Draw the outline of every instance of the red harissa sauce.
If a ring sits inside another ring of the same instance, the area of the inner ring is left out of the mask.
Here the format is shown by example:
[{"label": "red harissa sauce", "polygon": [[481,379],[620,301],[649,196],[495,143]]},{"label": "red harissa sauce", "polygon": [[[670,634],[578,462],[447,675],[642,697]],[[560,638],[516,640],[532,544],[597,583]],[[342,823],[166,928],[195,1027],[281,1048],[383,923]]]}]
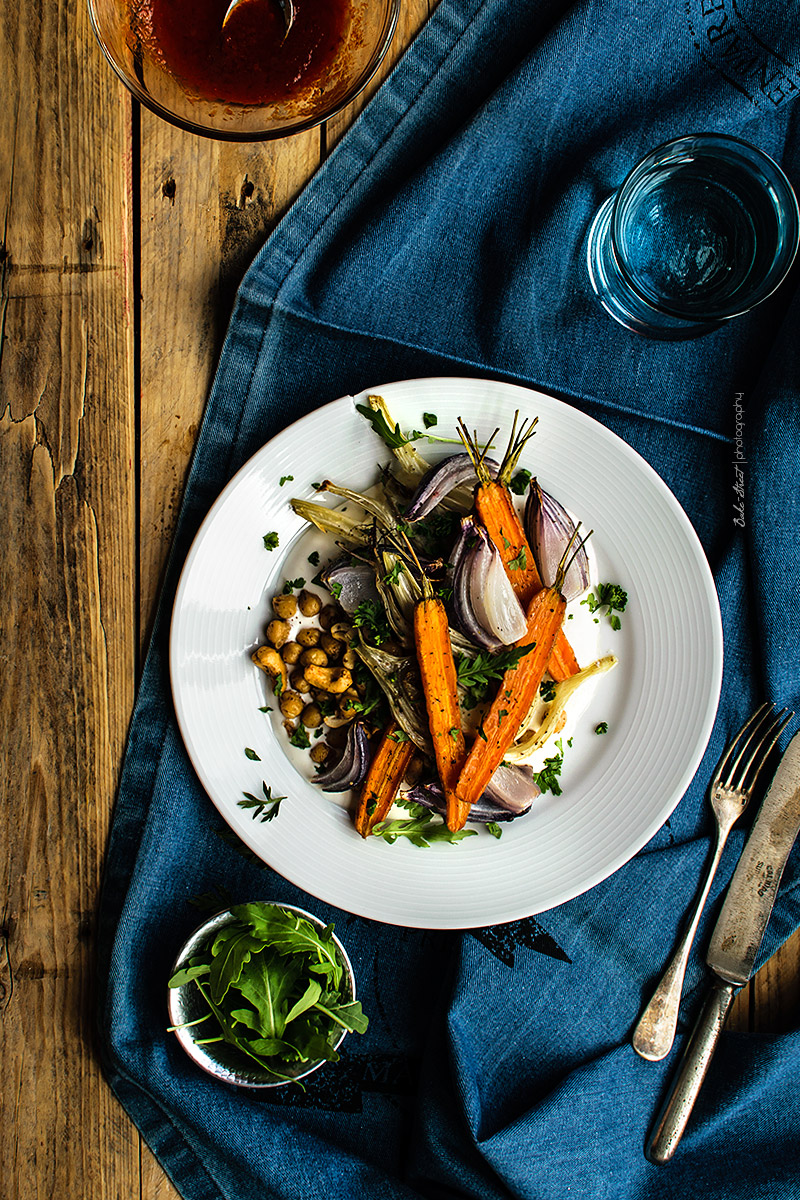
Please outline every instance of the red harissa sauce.
[{"label": "red harissa sauce", "polygon": [[295,0],[295,21],[286,38],[284,18],[278,0],[247,0],[232,16],[223,33],[222,22],[231,0],[134,0],[140,23],[162,64],[189,92],[208,99],[250,105],[287,101],[324,77],[342,44],[350,6],[349,0]]}]

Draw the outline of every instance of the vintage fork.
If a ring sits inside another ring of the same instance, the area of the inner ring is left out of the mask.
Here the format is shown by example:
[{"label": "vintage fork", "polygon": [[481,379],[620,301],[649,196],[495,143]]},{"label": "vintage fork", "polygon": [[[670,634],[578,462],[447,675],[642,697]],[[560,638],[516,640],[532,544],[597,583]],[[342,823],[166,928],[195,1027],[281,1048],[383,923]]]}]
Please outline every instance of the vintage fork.
[{"label": "vintage fork", "polygon": [[794,714],[785,709],[774,715],[774,705],[766,702],[745,723],[728,746],[718,766],[709,788],[709,798],[716,821],[716,835],[714,853],[687,927],[650,1001],[644,1010],[633,1034],[632,1044],[638,1054],[652,1061],[663,1059],[670,1050],[674,1040],[684,978],[690,951],[703,910],[730,831],[747,806],[764,761]]}]

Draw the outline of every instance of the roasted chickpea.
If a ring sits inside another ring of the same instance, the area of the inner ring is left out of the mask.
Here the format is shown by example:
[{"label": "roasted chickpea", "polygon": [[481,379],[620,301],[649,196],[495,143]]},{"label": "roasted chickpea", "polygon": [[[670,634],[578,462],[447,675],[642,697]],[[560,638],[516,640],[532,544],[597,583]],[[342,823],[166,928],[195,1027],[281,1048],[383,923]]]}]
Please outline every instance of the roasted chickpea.
[{"label": "roasted chickpea", "polygon": [[303,668],[307,679],[311,687],[318,687],[326,690],[331,693],[338,695],[346,691],[353,683],[352,677],[349,671],[338,667],[325,667],[320,665],[310,664]]},{"label": "roasted chickpea", "polygon": [[270,643],[279,650],[288,640],[291,632],[288,622],[280,619],[274,619],[268,624],[266,632],[267,638]]},{"label": "roasted chickpea", "polygon": [[298,600],[298,606],[302,616],[309,617],[317,615],[320,611],[322,606],[319,596],[304,589],[300,593]]},{"label": "roasted chickpea", "polygon": [[338,622],[331,626],[330,631],[331,635],[338,640],[349,644],[354,640],[355,632],[354,627],[346,622]]},{"label": "roasted chickpea", "polygon": [[322,724],[322,712],[317,704],[312,703],[307,705],[302,709],[301,720],[304,725],[309,728],[315,728]]},{"label": "roasted chickpea", "polygon": [[343,666],[350,670],[351,670],[357,665],[358,657],[354,650],[348,648],[344,653],[342,660]]},{"label": "roasted chickpea", "polygon": [[297,663],[302,652],[302,646],[296,641],[289,641],[281,648],[281,657],[286,664],[293,665]]},{"label": "roasted chickpea", "polygon": [[347,721],[353,720],[357,712],[353,706],[353,697],[349,695],[349,689],[348,693],[344,694],[340,699],[337,706],[337,712],[340,717]]},{"label": "roasted chickpea", "polygon": [[278,594],[272,598],[272,606],[276,616],[284,620],[293,617],[297,611],[297,601],[293,594]]},{"label": "roasted chickpea", "polygon": [[339,750],[343,749],[346,743],[348,734],[348,727],[346,724],[338,727],[329,728],[326,734],[326,737],[329,747]]},{"label": "roasted chickpea", "polygon": [[333,624],[339,620],[341,614],[339,608],[335,605],[329,604],[322,607],[319,613],[319,621],[320,625],[323,630],[329,630]]},{"label": "roasted chickpea", "polygon": [[324,651],[318,647],[313,647],[303,651],[300,657],[300,662],[304,668],[309,666],[324,667],[328,664],[328,658]]},{"label": "roasted chickpea", "polygon": [[290,681],[293,689],[300,693],[307,694],[310,690],[310,685],[305,676],[303,669],[299,667],[290,675]]},{"label": "roasted chickpea", "polygon": [[344,650],[344,643],[331,635],[330,633],[322,632],[320,639],[319,644],[331,660],[338,660]]},{"label": "roasted chickpea", "polygon": [[323,742],[319,742],[310,749],[309,756],[314,763],[318,765],[324,765],[329,757],[330,753],[329,747]]},{"label": "roasted chickpea", "polygon": [[303,647],[314,647],[320,642],[321,632],[317,627],[308,627],[300,630],[297,635],[297,640]]},{"label": "roasted chickpea", "polygon": [[303,700],[297,692],[292,691],[288,691],[281,694],[279,705],[281,712],[286,718],[293,719],[298,717],[303,712],[304,706]]}]

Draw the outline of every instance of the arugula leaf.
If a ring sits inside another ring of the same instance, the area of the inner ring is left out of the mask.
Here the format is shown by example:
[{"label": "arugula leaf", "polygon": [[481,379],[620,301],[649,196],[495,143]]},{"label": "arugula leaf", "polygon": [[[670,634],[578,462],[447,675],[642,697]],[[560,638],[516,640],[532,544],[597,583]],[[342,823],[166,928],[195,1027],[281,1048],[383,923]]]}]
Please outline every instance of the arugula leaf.
[{"label": "arugula leaf", "polygon": [[393,430],[380,410],[374,410],[366,405],[356,405],[356,410],[366,417],[378,435],[390,449],[396,449],[408,444],[409,440],[402,433],[398,423]]}]

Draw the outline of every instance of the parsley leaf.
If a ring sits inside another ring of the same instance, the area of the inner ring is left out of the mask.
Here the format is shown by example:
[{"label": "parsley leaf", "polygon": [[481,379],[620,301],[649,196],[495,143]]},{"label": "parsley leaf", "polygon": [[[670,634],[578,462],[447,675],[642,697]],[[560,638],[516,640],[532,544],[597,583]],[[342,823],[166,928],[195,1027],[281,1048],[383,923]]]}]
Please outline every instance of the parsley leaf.
[{"label": "parsley leaf", "polygon": [[429,429],[438,425],[438,418],[435,414],[429,413],[423,413],[423,423],[426,429]]},{"label": "parsley leaf", "polygon": [[290,474],[280,477],[279,484],[280,487],[283,487],[285,483],[294,480],[294,476]]},{"label": "parsley leaf", "polygon": [[486,830],[494,837],[498,839],[502,836],[502,828],[497,822],[487,822],[485,826]]},{"label": "parsley leaf", "polygon": [[263,536],[263,542],[265,547],[269,552],[277,548],[279,544],[279,534],[275,531],[271,531]]},{"label": "parsley leaf", "polygon": [[604,734],[608,732],[608,726],[607,722],[600,722],[595,728],[594,732],[598,735]]},{"label": "parsley leaf", "polygon": [[353,615],[352,622],[354,626],[363,630],[372,644],[379,646],[393,635],[382,604],[378,601],[370,600],[365,600],[358,605]]},{"label": "parsley leaf", "polygon": [[289,743],[297,748],[305,749],[310,747],[310,740],[305,727],[299,722],[296,728],[289,738]]},{"label": "parsley leaf", "polygon": [[564,754],[561,739],[557,739],[555,743],[560,753],[544,760],[542,771],[534,774],[533,778],[542,793],[550,791],[555,795],[559,795],[563,792],[558,780],[562,770]]},{"label": "parsley leaf", "polygon": [[463,655],[456,655],[457,681],[467,692],[466,702],[468,707],[473,708],[488,697],[492,681],[501,679],[507,670],[514,669],[522,657],[533,649],[533,643],[520,647],[514,647],[494,653],[482,650],[473,658]]},{"label": "parsley leaf", "polygon": [[599,583],[596,588],[596,592],[590,592],[580,603],[587,605],[592,614],[602,609],[606,609],[606,614],[613,629],[618,631],[621,627],[620,618],[615,614],[624,612],[628,601],[627,593],[619,584],[611,583]]},{"label": "parsley leaf", "polygon": [[270,821],[277,816],[281,802],[287,798],[283,796],[273,796],[270,789],[264,781],[262,785],[264,796],[263,800],[248,792],[243,792],[245,799],[237,802],[238,806],[244,809],[253,809],[252,815],[253,819],[260,819],[261,823]]},{"label": "parsley leaf", "polygon": [[527,559],[525,547],[522,546],[517,556],[516,556],[507,563],[510,570],[525,570],[527,566]]},{"label": "parsley leaf", "polygon": [[307,560],[310,564],[314,566],[318,566],[320,562],[320,552],[316,550],[309,554]]},{"label": "parsley leaf", "polygon": [[301,588],[305,586],[305,579],[299,576],[297,579],[293,580],[286,579],[282,588],[283,594],[290,594],[295,589]]},{"label": "parsley leaf", "polygon": [[260,757],[255,750],[249,747],[246,747],[244,752],[247,758],[253,761],[261,761]]}]

